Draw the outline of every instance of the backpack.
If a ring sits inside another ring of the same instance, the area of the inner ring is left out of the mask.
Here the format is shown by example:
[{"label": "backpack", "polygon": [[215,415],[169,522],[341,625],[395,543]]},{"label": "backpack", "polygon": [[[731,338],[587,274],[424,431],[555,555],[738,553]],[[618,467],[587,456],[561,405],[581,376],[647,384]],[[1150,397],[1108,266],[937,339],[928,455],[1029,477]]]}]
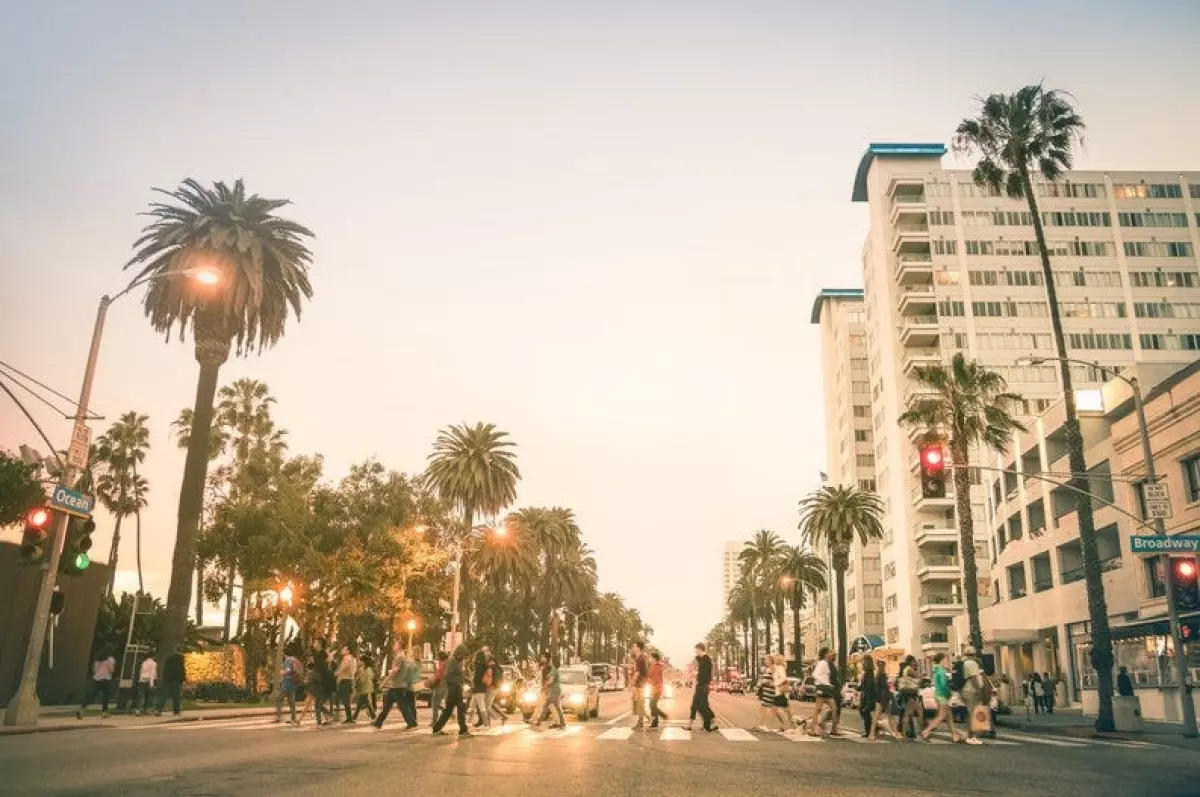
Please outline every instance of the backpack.
[{"label": "backpack", "polygon": [[960,692],[966,684],[963,661],[961,659],[954,662],[952,666],[952,674],[950,678],[950,689],[955,692]]}]

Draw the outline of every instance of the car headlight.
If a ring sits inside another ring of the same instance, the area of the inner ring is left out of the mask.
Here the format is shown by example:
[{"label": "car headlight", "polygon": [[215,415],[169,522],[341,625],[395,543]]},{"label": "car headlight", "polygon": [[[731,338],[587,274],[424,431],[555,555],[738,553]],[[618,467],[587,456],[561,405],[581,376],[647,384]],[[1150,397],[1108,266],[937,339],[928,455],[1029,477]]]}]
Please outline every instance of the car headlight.
[{"label": "car headlight", "polygon": [[503,694],[507,694],[511,692],[512,688],[511,684],[503,683],[500,687],[500,692]]},{"label": "car headlight", "polygon": [[530,690],[525,692],[522,698],[523,702],[530,703],[536,703],[539,694],[535,691]]},{"label": "car headlight", "polygon": [[573,705],[581,705],[584,701],[584,695],[577,693],[570,695],[569,702]]}]

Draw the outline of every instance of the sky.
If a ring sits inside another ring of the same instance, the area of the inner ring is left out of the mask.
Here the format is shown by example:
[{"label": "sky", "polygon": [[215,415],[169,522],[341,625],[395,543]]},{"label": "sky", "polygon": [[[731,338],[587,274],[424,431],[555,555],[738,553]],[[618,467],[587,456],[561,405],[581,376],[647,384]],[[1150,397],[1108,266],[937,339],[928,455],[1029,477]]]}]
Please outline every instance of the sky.
[{"label": "sky", "polygon": [[[1041,81],[1073,92],[1090,129],[1077,165],[1104,169],[1197,169],[1200,3],[821,3],[781,2],[241,3],[212,0],[200,6],[133,2],[9,5],[0,39],[0,358],[76,396],[98,298],[118,290],[153,187],[243,178],[252,192],[293,200],[284,213],[314,230],[313,299],[276,349],[225,366],[222,384],[247,376],[269,383],[294,454],[322,453],[331,481],[368,457],[407,473],[421,470],[440,426],[492,421],[516,440],[522,476],[517,506],[571,506],[597,557],[602,585],[641,610],[665,652],[680,658],[719,620],[722,545],[767,527],[798,544],[796,502],[815,486],[825,463],[818,330],[808,322],[813,298],[821,287],[857,287],[867,210],[848,201],[855,168],[869,141],[946,141],[980,95]],[[150,505],[143,518],[143,559],[148,590],[166,593],[183,459],[168,424],[194,397],[197,368],[189,345],[165,341],[146,324],[134,295],[113,305],[105,332],[92,406],[109,420],[132,408],[151,416]],[[42,445],[15,405],[0,395],[0,446]],[[135,586],[133,535],[123,534],[117,585]],[[33,413],[64,448],[70,424],[37,404]],[[96,550],[107,553],[113,523],[101,516]]]}]

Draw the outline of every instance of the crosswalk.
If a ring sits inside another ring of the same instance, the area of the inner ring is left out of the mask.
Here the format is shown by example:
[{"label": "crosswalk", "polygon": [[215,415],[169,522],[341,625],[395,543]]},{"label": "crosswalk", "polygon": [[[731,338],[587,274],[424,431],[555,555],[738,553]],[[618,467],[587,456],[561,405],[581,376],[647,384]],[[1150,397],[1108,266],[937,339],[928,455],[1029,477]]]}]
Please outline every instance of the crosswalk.
[{"label": "crosswalk", "polygon": [[[657,729],[638,729],[620,717],[607,723],[572,724],[560,729],[534,729],[517,720],[501,726],[473,731],[473,735],[484,740],[521,738],[529,742],[580,739],[594,740],[599,743],[651,741],[670,745],[684,743],[717,744],[736,744],[784,743],[808,745],[868,745],[875,747],[906,744],[883,736],[876,744],[854,731],[837,737],[813,737],[799,730],[781,731],[750,730],[737,727],[721,727],[712,733],[688,729],[684,720],[674,720]],[[379,730],[370,723],[321,727],[310,721],[297,725],[274,722],[273,717],[205,720],[178,723],[126,726],[124,730],[187,733],[214,731],[233,733],[342,734],[387,736],[416,743],[425,742],[433,743],[456,738],[454,727],[448,727],[446,737],[434,737],[428,725],[408,731],[401,721],[392,721]],[[1162,747],[1151,742],[1131,740],[1065,738],[1004,731],[999,739],[984,739],[981,746],[1071,749],[1106,747],[1134,749]],[[911,743],[912,747],[953,745],[947,736],[940,735],[925,742]]]}]

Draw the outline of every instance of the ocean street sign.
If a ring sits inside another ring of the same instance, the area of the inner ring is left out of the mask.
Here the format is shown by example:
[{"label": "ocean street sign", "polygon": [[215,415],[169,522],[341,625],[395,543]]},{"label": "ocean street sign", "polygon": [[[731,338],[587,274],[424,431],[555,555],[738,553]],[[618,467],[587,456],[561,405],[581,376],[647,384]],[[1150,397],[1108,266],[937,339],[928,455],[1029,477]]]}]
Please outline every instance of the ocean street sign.
[{"label": "ocean street sign", "polygon": [[92,514],[95,504],[94,496],[77,491],[60,484],[55,487],[50,498],[50,504],[52,508],[69,514],[81,517],[88,517]]},{"label": "ocean street sign", "polygon": [[1200,553],[1200,536],[1192,535],[1167,536],[1149,535],[1135,535],[1130,538],[1131,550],[1134,554],[1189,554]]}]

